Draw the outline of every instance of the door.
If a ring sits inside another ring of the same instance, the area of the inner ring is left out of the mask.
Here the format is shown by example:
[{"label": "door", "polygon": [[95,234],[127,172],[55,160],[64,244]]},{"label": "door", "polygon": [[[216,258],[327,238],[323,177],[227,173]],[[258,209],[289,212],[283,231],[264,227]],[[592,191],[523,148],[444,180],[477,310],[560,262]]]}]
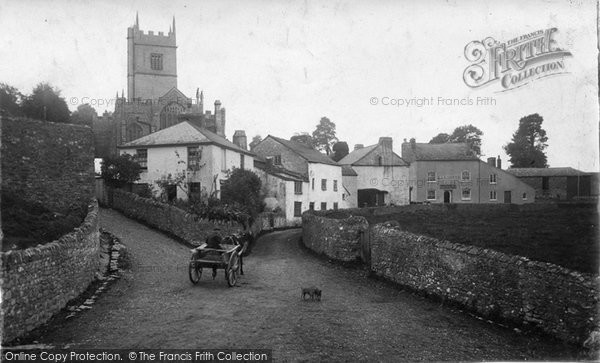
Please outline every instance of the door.
[{"label": "door", "polygon": [[444,203],[451,203],[452,201],[452,192],[448,190],[447,189],[444,193]]},{"label": "door", "polygon": [[504,194],[504,203],[510,204],[511,202],[511,191],[505,191]]}]

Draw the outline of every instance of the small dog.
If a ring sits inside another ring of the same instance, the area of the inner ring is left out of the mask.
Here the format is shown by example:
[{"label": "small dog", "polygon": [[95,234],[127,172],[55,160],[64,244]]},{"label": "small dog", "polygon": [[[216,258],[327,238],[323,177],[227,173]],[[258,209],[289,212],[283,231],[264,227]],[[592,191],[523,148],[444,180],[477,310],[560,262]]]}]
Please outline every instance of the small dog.
[{"label": "small dog", "polygon": [[301,292],[302,300],[306,300],[306,296],[308,295],[308,297],[312,300],[314,300],[321,301],[321,297],[322,291],[316,287],[312,286],[307,288],[302,288]]}]

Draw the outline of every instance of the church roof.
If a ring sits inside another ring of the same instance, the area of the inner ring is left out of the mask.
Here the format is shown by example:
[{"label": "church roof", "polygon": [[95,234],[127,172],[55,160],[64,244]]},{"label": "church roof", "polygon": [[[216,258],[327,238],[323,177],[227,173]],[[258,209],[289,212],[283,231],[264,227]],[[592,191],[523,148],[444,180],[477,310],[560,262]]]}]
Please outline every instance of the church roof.
[{"label": "church roof", "polygon": [[206,129],[199,126],[192,122],[186,120],[172,126],[150,134],[129,142],[119,147],[120,148],[151,147],[157,147],[181,145],[193,145],[212,144],[241,153],[254,156],[252,152],[241,148],[232,142]]}]

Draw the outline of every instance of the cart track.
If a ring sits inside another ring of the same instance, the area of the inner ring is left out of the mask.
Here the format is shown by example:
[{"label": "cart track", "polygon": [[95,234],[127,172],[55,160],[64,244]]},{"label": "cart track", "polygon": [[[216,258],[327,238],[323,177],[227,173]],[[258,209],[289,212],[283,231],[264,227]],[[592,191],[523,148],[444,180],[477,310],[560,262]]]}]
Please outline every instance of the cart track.
[{"label": "cart track", "polygon": [[[364,271],[344,268],[315,257],[299,247],[300,230],[292,230],[272,233],[259,239],[250,256],[244,260],[245,275],[240,277],[236,287],[228,288],[222,269],[214,282],[206,270],[197,286],[188,281],[187,266],[190,255],[189,249],[163,234],[131,220],[112,210],[101,209],[101,226],[115,235],[125,244],[132,258],[132,268],[125,275],[100,297],[92,309],[61,323],[39,341],[58,347],[103,348],[273,348],[275,359],[289,361],[396,360],[537,360],[546,359],[571,360],[577,357],[574,348],[535,336],[524,335],[490,324],[366,277]],[[323,291],[323,300],[319,302],[303,302],[300,297],[300,287],[317,284]]]}]

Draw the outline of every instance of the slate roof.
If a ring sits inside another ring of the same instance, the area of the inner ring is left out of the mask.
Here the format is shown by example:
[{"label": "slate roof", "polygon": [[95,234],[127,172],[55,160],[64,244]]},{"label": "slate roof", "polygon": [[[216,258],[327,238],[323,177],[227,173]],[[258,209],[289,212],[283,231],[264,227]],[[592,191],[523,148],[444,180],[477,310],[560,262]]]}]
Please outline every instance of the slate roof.
[{"label": "slate roof", "polygon": [[326,155],[316,150],[297,142],[283,139],[270,135],[266,136],[275,140],[288,148],[309,162],[315,163],[319,163],[333,165],[340,165]]},{"label": "slate roof", "polygon": [[446,161],[469,160],[480,160],[475,154],[473,154],[467,143],[450,143],[440,144],[418,143],[414,143],[415,147],[413,150],[411,143],[402,143],[402,158],[409,162],[418,161]]},{"label": "slate roof", "polygon": [[[366,158],[373,152],[381,152],[381,144],[375,144],[370,146],[364,147],[353,151],[337,162],[342,165],[365,166],[380,166],[376,160],[376,158]],[[392,153],[393,158],[391,164],[393,166],[408,166],[407,162],[395,153]]]},{"label": "slate roof", "polygon": [[299,173],[296,173],[286,169],[273,165],[269,168],[263,160],[256,160],[255,158],[254,167],[264,171],[267,173],[279,178],[283,180],[297,181],[308,182],[308,177]]},{"label": "slate roof", "polygon": [[342,165],[342,176],[358,176],[358,175],[354,169],[349,165]]},{"label": "slate roof", "polygon": [[131,141],[119,147],[120,148],[145,147],[171,146],[178,145],[187,145],[212,144],[241,153],[254,156],[254,153],[243,149],[232,142],[208,130],[197,125],[193,122],[187,120],[177,124]]},{"label": "slate roof", "polygon": [[512,174],[518,177],[554,177],[577,176],[587,175],[590,174],[578,170],[571,167],[554,167],[550,168],[510,168],[505,171]]}]

